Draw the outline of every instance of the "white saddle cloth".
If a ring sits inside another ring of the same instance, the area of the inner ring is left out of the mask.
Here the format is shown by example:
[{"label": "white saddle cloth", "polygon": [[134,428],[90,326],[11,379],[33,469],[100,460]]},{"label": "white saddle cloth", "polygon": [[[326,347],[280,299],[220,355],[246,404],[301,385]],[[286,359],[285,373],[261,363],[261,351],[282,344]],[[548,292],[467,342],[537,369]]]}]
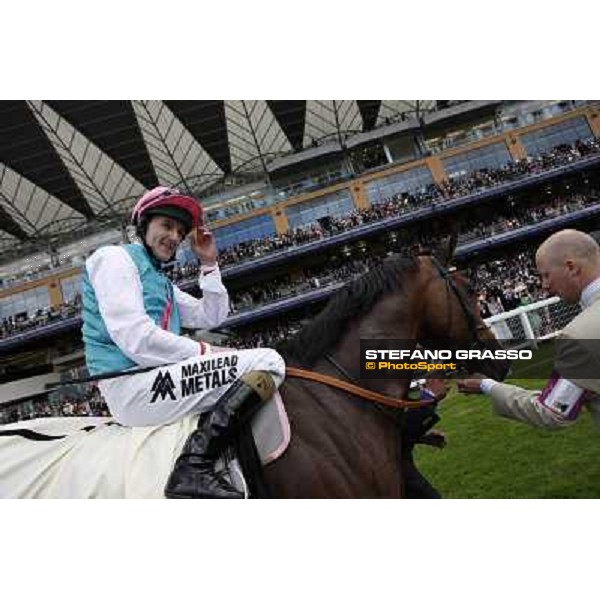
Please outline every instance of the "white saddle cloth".
[{"label": "white saddle cloth", "polygon": [[[111,419],[94,417],[46,418],[16,423],[0,427],[0,431],[25,429],[50,436],[67,436],[61,439],[38,441],[16,435],[0,436],[0,498],[163,498],[164,486],[187,437],[196,428],[197,416],[190,416],[171,425],[133,428],[120,426]],[[283,453],[290,441],[290,426],[278,391],[273,401],[266,403],[253,421],[252,426],[258,451],[264,464],[268,464]]]}]

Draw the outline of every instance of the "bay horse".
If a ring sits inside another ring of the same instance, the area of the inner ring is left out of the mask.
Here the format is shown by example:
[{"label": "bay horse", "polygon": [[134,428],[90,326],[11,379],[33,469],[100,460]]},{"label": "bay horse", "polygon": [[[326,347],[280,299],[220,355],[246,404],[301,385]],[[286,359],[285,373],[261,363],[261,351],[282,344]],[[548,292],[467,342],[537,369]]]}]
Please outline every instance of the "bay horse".
[{"label": "bay horse", "polygon": [[[343,287],[315,319],[279,348],[290,368],[299,367],[341,379],[366,390],[399,400],[407,397],[411,378],[361,379],[359,355],[360,339],[409,340],[413,348],[420,344],[432,348],[500,348],[499,343],[481,319],[475,297],[470,293],[466,280],[456,272],[450,273],[444,260],[425,255],[389,258],[382,266]],[[402,498],[407,471],[411,466],[410,446],[403,445],[405,411],[380,407],[348,391],[288,376],[280,389],[292,429],[291,443],[282,456],[264,468],[263,478],[271,498]],[[197,416],[193,415],[173,424],[160,427],[128,428],[92,419],[37,419],[46,429],[45,433],[20,432],[26,439],[17,441],[15,436],[0,430],[0,497],[160,497],[170,471],[187,437],[196,424]],[[467,365],[468,369],[502,380],[509,369],[506,362],[486,360]],[[72,420],[72,435],[54,435],[56,427]]]},{"label": "bay horse", "polygon": [[[407,398],[411,378],[406,376],[392,379],[367,379],[360,376],[359,348],[361,339],[382,339],[411,340],[413,349],[418,343],[441,349],[474,348],[497,350],[501,345],[480,317],[476,300],[464,278],[457,272],[452,273],[433,255],[389,258],[381,267],[350,283],[335,296],[321,314],[288,342],[278,348],[286,360],[286,364],[348,380],[360,387],[396,398]],[[308,498],[325,497],[346,498],[401,497],[406,476],[412,467],[411,449],[402,442],[401,411],[387,411],[350,393],[315,382],[288,376],[280,389],[293,432],[290,445],[281,458],[265,468],[264,477],[272,498]],[[466,369],[501,380],[507,375],[509,364],[505,361],[482,360],[465,364]]]}]

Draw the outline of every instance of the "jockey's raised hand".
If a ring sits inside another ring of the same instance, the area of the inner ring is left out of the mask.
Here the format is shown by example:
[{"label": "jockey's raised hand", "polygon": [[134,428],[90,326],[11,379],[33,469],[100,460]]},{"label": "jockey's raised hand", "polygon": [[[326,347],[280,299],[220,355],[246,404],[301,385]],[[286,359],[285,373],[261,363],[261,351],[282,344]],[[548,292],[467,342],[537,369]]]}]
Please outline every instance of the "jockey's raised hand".
[{"label": "jockey's raised hand", "polygon": [[206,267],[211,267],[216,265],[218,253],[214,236],[205,226],[199,226],[190,233],[190,241],[191,249],[199,259],[202,265]]}]

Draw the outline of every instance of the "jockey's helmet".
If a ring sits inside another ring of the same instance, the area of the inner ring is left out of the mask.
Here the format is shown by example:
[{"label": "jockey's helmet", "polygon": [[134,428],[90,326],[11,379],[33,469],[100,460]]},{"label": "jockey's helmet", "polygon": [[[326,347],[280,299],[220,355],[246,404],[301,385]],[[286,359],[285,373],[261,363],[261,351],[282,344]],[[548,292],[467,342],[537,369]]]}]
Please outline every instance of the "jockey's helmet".
[{"label": "jockey's helmet", "polygon": [[158,215],[172,217],[184,224],[187,233],[203,224],[203,213],[201,205],[192,197],[184,194],[176,189],[163,186],[158,186],[147,192],[141,197],[134,207],[131,214],[131,221],[141,235],[145,235],[145,230],[147,226],[147,219],[143,218]]}]

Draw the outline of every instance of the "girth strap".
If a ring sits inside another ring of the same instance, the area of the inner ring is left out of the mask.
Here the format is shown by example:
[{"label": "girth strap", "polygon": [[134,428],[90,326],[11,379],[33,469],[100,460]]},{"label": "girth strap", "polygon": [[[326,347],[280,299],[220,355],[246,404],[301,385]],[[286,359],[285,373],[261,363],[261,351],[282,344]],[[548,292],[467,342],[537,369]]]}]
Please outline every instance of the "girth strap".
[{"label": "girth strap", "polygon": [[415,401],[400,399],[385,395],[341,380],[334,377],[319,373],[294,367],[287,367],[286,372],[287,376],[318,382],[350,393],[366,400],[394,408],[413,409],[419,408],[433,404],[436,400]]}]

